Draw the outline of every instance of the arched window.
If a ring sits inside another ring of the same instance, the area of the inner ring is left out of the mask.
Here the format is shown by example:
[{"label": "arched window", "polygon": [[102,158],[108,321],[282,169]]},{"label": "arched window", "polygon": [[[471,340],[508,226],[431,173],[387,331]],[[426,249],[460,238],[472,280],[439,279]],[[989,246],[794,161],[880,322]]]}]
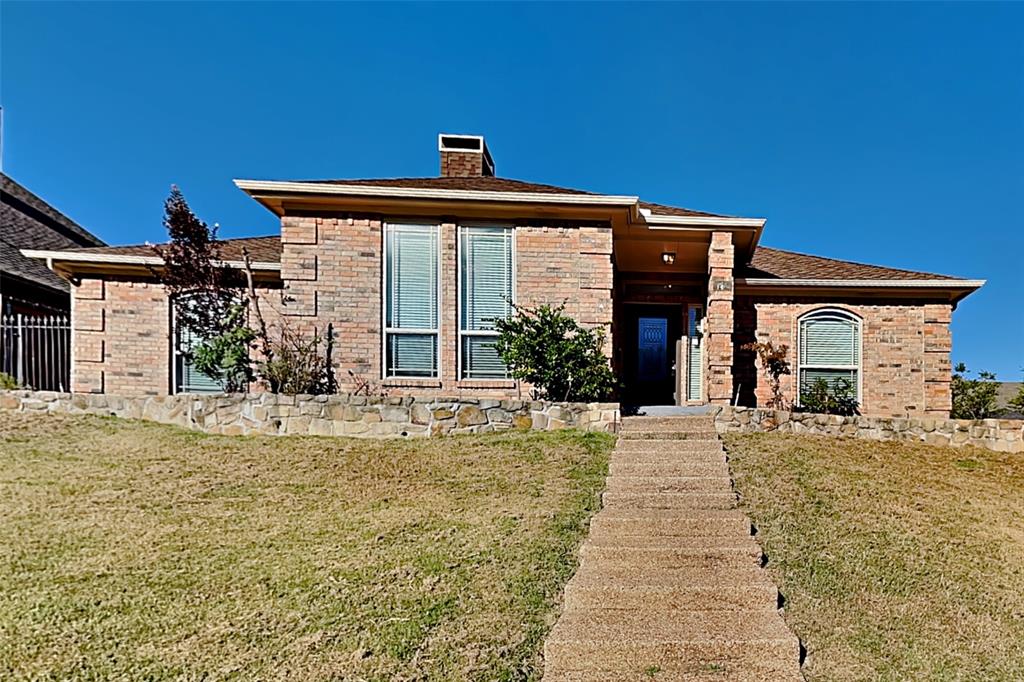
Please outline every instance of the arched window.
[{"label": "arched window", "polygon": [[858,402],[861,403],[861,320],[849,312],[837,309],[822,309],[810,312],[802,316],[799,321],[798,352],[798,369],[799,391],[801,396],[820,379],[825,381],[833,391],[845,381]]}]

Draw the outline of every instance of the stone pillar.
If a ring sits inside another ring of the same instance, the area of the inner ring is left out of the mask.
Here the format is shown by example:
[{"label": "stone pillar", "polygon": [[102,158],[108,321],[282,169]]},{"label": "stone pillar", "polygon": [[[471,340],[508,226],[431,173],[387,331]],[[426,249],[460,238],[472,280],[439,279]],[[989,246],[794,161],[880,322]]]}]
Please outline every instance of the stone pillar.
[{"label": "stone pillar", "polygon": [[924,410],[928,416],[948,418],[951,408],[951,333],[949,327],[951,321],[952,307],[946,303],[924,305]]},{"label": "stone pillar", "polygon": [[734,289],[734,249],[731,232],[713,232],[708,255],[708,296],[704,337],[706,398],[709,404],[727,405],[731,402],[732,385],[734,313],[733,309]]}]

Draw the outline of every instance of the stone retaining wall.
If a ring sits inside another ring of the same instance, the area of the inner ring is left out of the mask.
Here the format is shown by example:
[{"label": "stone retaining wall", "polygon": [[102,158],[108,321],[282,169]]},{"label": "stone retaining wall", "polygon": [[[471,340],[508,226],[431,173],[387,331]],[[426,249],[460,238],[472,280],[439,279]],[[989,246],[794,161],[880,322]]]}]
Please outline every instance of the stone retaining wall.
[{"label": "stone retaining wall", "polygon": [[93,414],[140,419],[181,426],[193,430],[229,435],[263,434],[272,435],[331,435],[361,437],[397,437],[489,432],[513,428],[544,430],[571,428],[598,431],[616,431],[619,418],[618,403],[552,403],[539,401],[454,397],[370,397],[347,394],[312,396],[290,396],[265,393],[261,394],[179,395],[128,398],[102,394],[19,391],[0,391],[0,409],[30,411]]},{"label": "stone retaining wall", "polygon": [[715,409],[716,429],[720,432],[767,432],[771,431],[852,437],[879,440],[921,441],[930,444],[956,447],[969,445],[1000,452],[1024,453],[1024,420],[956,420],[915,417],[910,418],[846,417],[831,415],[809,414],[753,408],[723,407]]}]

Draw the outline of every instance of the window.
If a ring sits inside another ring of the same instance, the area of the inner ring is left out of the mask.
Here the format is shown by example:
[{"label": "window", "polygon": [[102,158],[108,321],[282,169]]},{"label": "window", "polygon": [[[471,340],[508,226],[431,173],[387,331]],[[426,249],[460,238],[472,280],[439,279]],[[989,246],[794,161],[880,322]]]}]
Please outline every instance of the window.
[{"label": "window", "polygon": [[177,322],[177,312],[181,307],[189,305],[193,302],[187,294],[174,299],[172,307],[172,327],[174,343],[173,347],[174,379],[174,393],[221,393],[225,391],[225,381],[213,379],[199,371],[193,365],[191,359],[192,350],[202,339],[186,328],[180,326]]},{"label": "window", "polygon": [[460,322],[459,333],[460,379],[508,379],[507,369],[493,346],[497,335],[494,331],[494,321],[511,315],[514,296],[514,260],[513,255],[514,229],[500,226],[461,226],[460,231]]},{"label": "window", "polygon": [[439,328],[439,227],[435,225],[407,224],[387,224],[385,230],[384,258],[385,262],[385,300],[384,377],[435,378],[439,376],[438,358]]},{"label": "window", "polygon": [[860,403],[860,378],[861,330],[859,318],[845,311],[828,309],[810,312],[799,319],[799,391],[801,395],[819,379],[823,379],[834,389],[840,379],[847,380],[856,399]]}]

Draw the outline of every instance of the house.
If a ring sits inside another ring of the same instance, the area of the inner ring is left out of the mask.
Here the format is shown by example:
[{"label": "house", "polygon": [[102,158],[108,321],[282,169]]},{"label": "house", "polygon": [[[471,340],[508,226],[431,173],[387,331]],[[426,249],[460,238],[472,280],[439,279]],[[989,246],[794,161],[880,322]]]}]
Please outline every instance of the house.
[{"label": "house", "polygon": [[[647,202],[636,196],[603,194],[500,178],[483,137],[441,134],[439,138],[440,177],[305,181],[235,180],[235,184],[281,219],[281,237],[228,240],[223,257],[236,266],[247,248],[267,298],[294,322],[334,331],[336,375],[343,380],[351,373],[380,381],[390,392],[474,396],[515,396],[521,392],[493,351],[492,319],[510,312],[510,301],[527,306],[565,301],[567,312],[584,324],[605,328],[609,358],[622,383],[622,401],[643,404],[765,404],[771,393],[746,343],[760,339],[790,346],[793,374],[782,379],[786,398],[799,401],[798,384],[846,378],[866,415],[948,415],[950,407],[950,317],[957,304],[984,282],[794,253],[760,246],[766,219],[728,216]],[[190,389],[177,353],[172,307],[148,270],[160,262],[148,246],[28,251],[74,282],[74,390],[127,395],[161,394]]]},{"label": "house", "polygon": [[37,314],[66,313],[70,307],[70,286],[67,280],[57,275],[38,259],[27,257],[21,253],[21,249],[56,250],[103,246],[105,243],[5,174],[0,173],[0,314],[22,313]]}]

